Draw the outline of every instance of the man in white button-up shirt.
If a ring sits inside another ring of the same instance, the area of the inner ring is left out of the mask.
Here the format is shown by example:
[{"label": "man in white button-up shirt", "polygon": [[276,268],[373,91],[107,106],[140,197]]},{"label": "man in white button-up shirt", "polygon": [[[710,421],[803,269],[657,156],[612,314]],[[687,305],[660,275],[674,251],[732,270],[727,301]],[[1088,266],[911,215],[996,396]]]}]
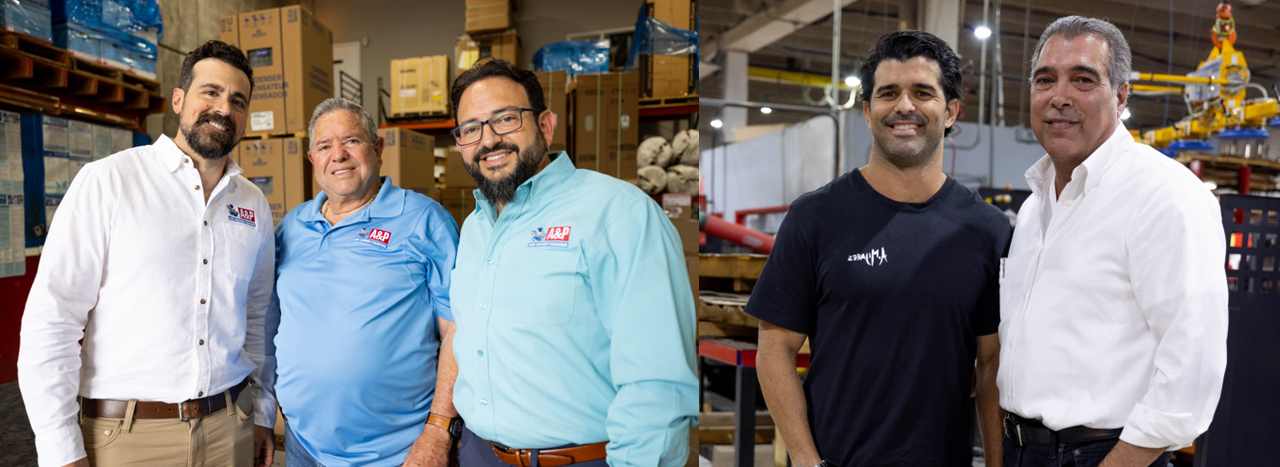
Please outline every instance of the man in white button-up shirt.
[{"label": "man in white button-up shirt", "polygon": [[1224,261],[1226,249],[1218,204],[1210,192],[1185,168],[1147,146],[1135,142],[1118,120],[1127,100],[1130,51],[1117,27],[1096,19],[1069,16],[1052,23],[1042,35],[1032,62],[1032,130],[1048,154],[1025,173],[1033,194],[1022,206],[1001,282],[1001,358],[997,380],[1001,405],[1006,411],[1005,465],[1040,466],[1166,466],[1170,451],[1189,445],[1209,426],[1220,395],[1226,362],[1227,294]]},{"label": "man in white button-up shirt", "polygon": [[243,171],[227,156],[244,134],[252,88],[251,69],[241,49],[213,40],[191,52],[183,63],[179,87],[173,91],[172,108],[181,117],[177,138],[160,137],[155,144],[127,150],[85,166],[71,185],[49,233],[23,318],[18,368],[20,387],[36,439],[40,466],[186,465],[241,466],[271,462],[275,402],[270,390],[274,379],[274,349],[263,335],[279,321],[271,301],[274,278],[274,239],[269,205],[257,187],[239,175]]}]

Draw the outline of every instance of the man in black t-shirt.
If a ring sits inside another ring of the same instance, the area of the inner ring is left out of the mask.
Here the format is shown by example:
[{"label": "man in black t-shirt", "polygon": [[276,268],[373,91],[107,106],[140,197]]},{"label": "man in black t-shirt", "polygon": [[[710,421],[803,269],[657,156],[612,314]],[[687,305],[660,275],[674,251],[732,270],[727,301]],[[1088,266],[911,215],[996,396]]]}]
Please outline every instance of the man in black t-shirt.
[{"label": "man in black t-shirt", "polygon": [[[988,466],[1000,466],[1001,415],[995,382],[998,362],[999,273],[1011,232],[1009,221],[1000,211],[942,172],[943,138],[959,114],[961,81],[956,56],[946,43],[928,33],[907,30],[886,34],[871,50],[861,69],[863,112],[874,138],[869,164],[795,200],[783,222],[774,247],[745,311],[760,318],[758,369],[763,393],[795,466],[970,466],[970,393],[975,389]],[[803,387],[796,373],[795,356],[807,336],[810,340],[811,366]]]}]

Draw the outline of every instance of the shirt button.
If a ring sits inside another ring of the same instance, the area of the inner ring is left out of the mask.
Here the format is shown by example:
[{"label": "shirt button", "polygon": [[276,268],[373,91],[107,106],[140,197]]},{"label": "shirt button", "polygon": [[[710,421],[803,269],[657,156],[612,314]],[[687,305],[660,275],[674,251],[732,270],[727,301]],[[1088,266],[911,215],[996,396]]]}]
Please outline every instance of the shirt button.
[{"label": "shirt button", "polygon": [[477,352],[478,356],[481,356],[481,358],[484,354],[483,350],[478,350]]},{"label": "shirt button", "polygon": [[482,302],[480,305],[480,308],[484,309],[487,308],[487,303]]},{"label": "shirt button", "polygon": [[488,264],[494,264],[495,260],[494,258],[490,258],[488,261]]},{"label": "shirt button", "polygon": [[202,397],[203,395],[203,391],[199,391],[198,393],[198,397]]},{"label": "shirt button", "polygon": [[1028,297],[1029,293],[1024,291],[1023,298],[1024,296],[1024,299]]},{"label": "shirt button", "polygon": [[1065,200],[1064,203],[1066,207],[1070,207],[1072,203],[1072,201],[1070,200]]},{"label": "shirt button", "polygon": [[203,345],[204,342],[201,338],[198,343],[199,345]]},{"label": "shirt button", "polygon": [[204,221],[204,225],[207,226],[208,224],[208,222],[206,221]]},{"label": "shirt button", "polygon": [[200,302],[201,304],[205,304],[206,302],[206,300],[205,299],[201,299]]},{"label": "shirt button", "polygon": [[184,163],[190,163],[189,158],[184,158]]},{"label": "shirt button", "polygon": [[206,260],[205,258],[203,261],[203,264],[207,264],[208,262],[207,258]]},{"label": "shirt button", "polygon": [[481,399],[480,402],[481,405],[483,405],[487,406],[487,400],[483,399]]},{"label": "shirt button", "polygon": [[198,185],[197,185],[193,188],[196,190],[200,190],[200,186]]}]

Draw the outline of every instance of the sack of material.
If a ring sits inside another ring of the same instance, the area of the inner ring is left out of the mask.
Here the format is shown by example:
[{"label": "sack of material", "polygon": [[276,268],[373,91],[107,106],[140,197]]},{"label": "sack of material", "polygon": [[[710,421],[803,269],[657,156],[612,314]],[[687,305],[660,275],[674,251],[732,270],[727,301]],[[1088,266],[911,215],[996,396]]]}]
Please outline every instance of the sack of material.
[{"label": "sack of material", "polygon": [[660,194],[667,188],[668,180],[668,176],[666,171],[663,167],[651,166],[639,167],[637,185],[646,193],[652,195]]},{"label": "sack of material", "polygon": [[664,168],[671,165],[672,159],[672,150],[671,146],[666,139],[660,136],[655,136],[646,139],[638,146],[638,163],[640,167],[652,166],[656,165]]},{"label": "sack of material", "polygon": [[698,168],[682,165],[677,165],[669,168],[667,172],[667,192],[674,194],[683,194],[694,195],[698,194],[699,172]]},{"label": "sack of material", "polygon": [[699,132],[695,129],[689,129],[680,132],[676,135],[672,143],[672,148],[673,156],[676,160],[675,164],[698,167],[699,163]]}]

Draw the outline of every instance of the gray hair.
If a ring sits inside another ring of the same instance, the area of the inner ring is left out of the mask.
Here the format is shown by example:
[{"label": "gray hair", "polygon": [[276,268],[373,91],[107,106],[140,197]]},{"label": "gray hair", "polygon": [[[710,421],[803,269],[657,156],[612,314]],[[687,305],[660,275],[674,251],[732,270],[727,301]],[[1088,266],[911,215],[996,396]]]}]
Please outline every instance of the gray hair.
[{"label": "gray hair", "polygon": [[1131,54],[1129,45],[1119,29],[1104,19],[1097,19],[1078,16],[1068,16],[1060,18],[1049,25],[1041,35],[1031,60],[1032,76],[1028,78],[1034,83],[1034,71],[1044,45],[1050,38],[1060,35],[1065,39],[1069,40],[1084,34],[1094,34],[1104,39],[1108,45],[1110,55],[1106,64],[1106,73],[1113,92],[1117,92],[1122,84],[1128,82],[1131,69]]},{"label": "gray hair", "polygon": [[370,143],[376,143],[377,135],[377,124],[371,115],[359,104],[344,98],[330,98],[321,102],[315,109],[308,128],[308,135],[311,141],[310,144],[315,144],[315,126],[318,120],[324,115],[336,110],[343,110],[351,112],[358,117],[365,131],[365,138]]}]

